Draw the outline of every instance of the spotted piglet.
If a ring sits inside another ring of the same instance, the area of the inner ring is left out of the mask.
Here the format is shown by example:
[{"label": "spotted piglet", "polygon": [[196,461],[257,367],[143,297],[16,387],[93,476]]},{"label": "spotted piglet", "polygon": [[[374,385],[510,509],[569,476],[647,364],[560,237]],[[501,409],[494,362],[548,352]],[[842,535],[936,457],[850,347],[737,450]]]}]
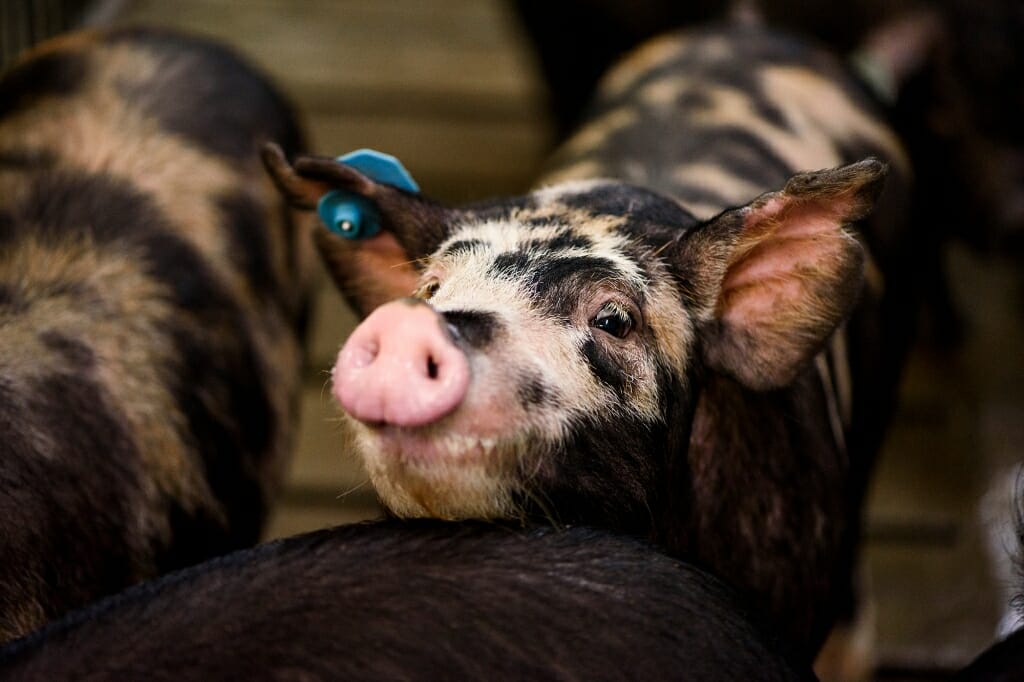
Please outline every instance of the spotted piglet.
[{"label": "spotted piglet", "polygon": [[257,541],[284,468],[292,439],[306,297],[303,237],[259,162],[259,141],[275,137],[292,153],[299,149],[300,135],[287,104],[263,77],[226,49],[210,42],[163,31],[128,28],[65,36],[35,48],[0,80],[0,642],[137,581]]},{"label": "spotted piglet", "polygon": [[[903,173],[900,147],[840,66],[818,51],[753,27],[734,27],[669,36],[642,49],[607,78],[593,118],[559,153],[536,192],[455,210],[378,181],[336,160],[307,156],[290,165],[272,146],[263,155],[284,193],[300,208],[311,209],[325,192],[339,188],[367,199],[381,215],[382,234],[354,242],[324,228],[315,233],[319,249],[343,294],[365,319],[342,348],[333,371],[333,392],[354,426],[358,450],[388,510],[401,517],[546,519],[559,524],[594,524],[645,536],[677,555],[695,558],[727,578],[775,621],[800,657],[812,659],[833,621],[848,575],[856,524],[847,498],[851,458],[864,456],[870,416],[859,406],[883,400],[851,388],[851,369],[869,368],[875,348],[865,346],[878,327],[879,286],[863,291],[865,276],[877,284],[884,259],[868,256],[863,242],[895,238],[894,208]],[[881,193],[888,163],[893,181],[871,223],[865,221]]]}]

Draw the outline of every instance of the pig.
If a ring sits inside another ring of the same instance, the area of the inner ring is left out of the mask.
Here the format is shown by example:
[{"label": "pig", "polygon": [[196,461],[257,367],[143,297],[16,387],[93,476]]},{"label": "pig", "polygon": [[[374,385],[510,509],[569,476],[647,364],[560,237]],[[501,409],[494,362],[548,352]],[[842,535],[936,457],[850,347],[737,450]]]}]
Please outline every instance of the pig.
[{"label": "pig", "polygon": [[917,277],[923,336],[933,345],[954,349],[966,331],[952,300],[939,249],[953,238],[989,253],[1011,253],[1018,257],[1024,249],[1024,149],[1019,122],[1024,116],[1024,88],[1019,87],[1018,65],[1024,61],[1024,16],[1018,0],[850,0],[840,3],[809,3],[802,0],[701,0],[682,4],[671,0],[567,0],[554,6],[537,0],[518,0],[514,3],[542,66],[552,117],[560,138],[571,133],[582,118],[601,74],[621,55],[669,28],[719,20],[731,14],[752,15],[775,27],[811,37],[850,61],[858,79],[880,102],[908,151],[916,177],[912,202],[918,245],[913,256],[923,273]]},{"label": "pig", "polygon": [[29,52],[0,79],[0,557],[0,642],[21,635],[66,612],[148,577],[256,542],[285,466],[293,433],[307,301],[304,271],[315,253],[259,164],[259,141],[276,138],[293,154],[302,148],[301,134],[288,104],[262,76],[227,49],[211,42],[160,30],[123,28],[62,36]]},{"label": "pig", "polygon": [[785,661],[773,636],[751,619],[730,590],[704,571],[666,556],[642,542],[586,528],[514,530],[497,525],[422,520],[351,525],[290,538],[232,554],[131,589],[74,614],[0,650],[0,677],[6,680],[194,680],[251,678],[272,680],[491,679],[594,680],[603,679],[810,680],[811,672]]},{"label": "pig", "polygon": [[264,150],[265,163],[295,207],[309,210],[328,190],[343,189],[367,200],[379,211],[382,233],[364,241],[348,240],[324,227],[315,232],[316,245],[342,293],[364,319],[340,352],[333,370],[333,392],[352,423],[356,450],[389,512],[401,517],[480,518],[591,524],[643,537],[722,576],[774,622],[801,661],[813,658],[850,588],[862,484],[857,475],[877,449],[896,390],[896,366],[884,351],[898,340],[888,318],[899,315],[900,286],[887,278],[902,237],[903,198],[909,181],[902,149],[865,94],[827,53],[757,26],[730,25],[676,34],[644,47],[607,76],[592,118],[557,154],[535,192],[455,209],[373,179],[334,159],[305,155],[290,163],[271,145]]}]

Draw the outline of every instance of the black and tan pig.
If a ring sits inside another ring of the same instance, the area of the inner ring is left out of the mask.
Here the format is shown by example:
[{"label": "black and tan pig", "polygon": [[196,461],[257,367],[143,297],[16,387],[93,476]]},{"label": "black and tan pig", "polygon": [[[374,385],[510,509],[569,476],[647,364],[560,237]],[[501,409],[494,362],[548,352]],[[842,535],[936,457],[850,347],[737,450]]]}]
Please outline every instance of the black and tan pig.
[{"label": "black and tan pig", "polygon": [[323,227],[315,235],[340,290],[365,318],[340,351],[333,373],[333,392],[354,426],[358,451],[390,512],[406,517],[547,519],[558,524],[592,523],[644,536],[719,573],[768,614],[801,657],[813,658],[848,592],[859,501],[856,473],[876,449],[895,385],[882,351],[893,340],[884,321],[899,287],[883,278],[900,225],[900,200],[907,181],[901,149],[864,94],[828,55],[756,27],[739,26],[672,35],[644,47],[608,76],[590,119],[555,157],[552,169],[529,195],[455,209],[385,184],[331,159],[301,156],[292,166],[271,147],[264,155],[281,188],[299,208],[311,208],[328,189],[340,188],[367,198],[381,214],[384,233],[364,241],[349,241]]},{"label": "black and tan pig", "polygon": [[0,641],[24,633],[49,619],[140,580],[256,541],[285,463],[292,434],[305,302],[300,234],[259,163],[258,146],[263,139],[279,139],[291,153],[299,149],[300,137],[288,106],[265,79],[228,50],[205,41],[153,30],[122,29],[61,37],[28,53],[0,81]]}]

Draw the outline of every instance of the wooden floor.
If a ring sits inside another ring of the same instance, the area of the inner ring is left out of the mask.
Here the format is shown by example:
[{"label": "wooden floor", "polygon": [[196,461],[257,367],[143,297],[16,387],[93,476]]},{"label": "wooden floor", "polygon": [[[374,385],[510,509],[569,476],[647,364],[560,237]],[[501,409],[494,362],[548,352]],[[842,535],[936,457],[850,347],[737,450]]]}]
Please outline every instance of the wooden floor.
[{"label": "wooden floor", "polygon": [[[373,147],[398,155],[428,194],[444,200],[461,201],[524,189],[535,174],[550,141],[536,68],[509,6],[498,0],[379,0],[371,3],[330,0],[180,0],[172,3],[142,0],[129,4],[121,19],[173,25],[210,34],[232,43],[275,76],[304,113],[316,152],[335,155],[360,147]],[[877,604],[877,637],[881,679],[935,679],[969,659],[992,638],[1003,596],[986,558],[979,500],[990,479],[1019,460],[1024,449],[1024,322],[1020,272],[1011,264],[982,259],[959,248],[949,253],[957,301],[969,324],[966,343],[956,351],[917,350],[907,374],[902,406],[885,452],[871,499],[865,570]],[[325,390],[327,370],[353,319],[332,289],[325,285],[318,300],[316,329],[309,349],[310,367],[303,399],[303,428],[288,490],[268,534],[275,536],[374,516],[379,510],[360,470],[343,458],[336,413]]]}]

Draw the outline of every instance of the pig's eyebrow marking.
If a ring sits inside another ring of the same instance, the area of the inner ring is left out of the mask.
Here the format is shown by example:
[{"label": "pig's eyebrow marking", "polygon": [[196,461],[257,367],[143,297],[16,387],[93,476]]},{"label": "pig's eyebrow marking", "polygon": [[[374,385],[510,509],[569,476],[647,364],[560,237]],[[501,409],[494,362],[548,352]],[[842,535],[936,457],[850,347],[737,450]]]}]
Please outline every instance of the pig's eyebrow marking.
[{"label": "pig's eyebrow marking", "polygon": [[473,348],[480,350],[490,344],[494,337],[501,329],[501,325],[496,314],[490,312],[474,310],[453,310],[441,312],[442,316],[446,322],[454,327],[457,335]]},{"label": "pig's eyebrow marking", "polygon": [[469,252],[485,245],[485,241],[478,239],[460,239],[450,243],[443,249],[439,255],[443,257],[453,256]]},{"label": "pig's eyebrow marking", "polygon": [[498,278],[507,279],[513,279],[524,276],[530,268],[533,259],[528,254],[517,251],[498,254],[488,269],[489,273]]},{"label": "pig's eyebrow marking", "polygon": [[565,230],[554,237],[549,239],[532,239],[524,242],[522,246],[525,250],[533,252],[556,251],[574,249],[589,250],[593,248],[594,244],[590,238],[584,235],[577,234],[569,230]]},{"label": "pig's eyebrow marking", "polygon": [[522,279],[528,281],[530,290],[541,296],[570,277],[584,278],[588,281],[600,279],[619,279],[626,276],[610,259],[592,255],[561,257],[546,255],[535,257],[521,251],[515,251],[497,255],[488,270],[493,277],[509,280]]}]

